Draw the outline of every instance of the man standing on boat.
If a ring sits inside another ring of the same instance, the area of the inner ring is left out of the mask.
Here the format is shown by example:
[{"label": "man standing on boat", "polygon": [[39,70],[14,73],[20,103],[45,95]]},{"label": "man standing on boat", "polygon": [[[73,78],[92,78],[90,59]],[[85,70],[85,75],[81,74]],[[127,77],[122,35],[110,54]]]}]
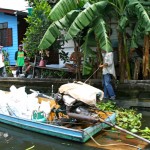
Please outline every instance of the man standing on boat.
[{"label": "man standing on boat", "polygon": [[102,73],[103,75],[102,82],[104,89],[104,99],[106,99],[115,100],[116,96],[112,85],[111,82],[112,75],[115,79],[116,78],[115,69],[114,65],[113,52],[107,52],[104,50],[100,51],[102,52],[103,62],[103,64],[100,64],[99,67],[102,68]]},{"label": "man standing on boat", "polygon": [[4,47],[0,45],[0,76],[5,77],[7,76],[5,67],[4,58],[5,60],[4,55],[2,49]]}]

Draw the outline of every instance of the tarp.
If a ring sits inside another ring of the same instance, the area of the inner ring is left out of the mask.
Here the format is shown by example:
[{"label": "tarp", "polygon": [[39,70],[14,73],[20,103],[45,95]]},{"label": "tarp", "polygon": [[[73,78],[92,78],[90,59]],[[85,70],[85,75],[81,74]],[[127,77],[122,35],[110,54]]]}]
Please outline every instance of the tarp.
[{"label": "tarp", "polygon": [[95,106],[96,104],[96,95],[99,94],[100,96],[100,100],[102,100],[104,95],[103,91],[90,85],[84,83],[79,81],[80,82],[69,83],[65,84],[61,86],[60,85],[59,92],[59,93],[68,95],[75,99],[79,101],[81,101],[91,106]]}]

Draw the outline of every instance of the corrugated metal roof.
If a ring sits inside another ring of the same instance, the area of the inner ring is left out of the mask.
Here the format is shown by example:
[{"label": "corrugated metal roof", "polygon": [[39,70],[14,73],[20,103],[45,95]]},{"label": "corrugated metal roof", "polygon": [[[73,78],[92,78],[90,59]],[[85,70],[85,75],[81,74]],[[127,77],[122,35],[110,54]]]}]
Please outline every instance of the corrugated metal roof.
[{"label": "corrugated metal roof", "polygon": [[26,12],[14,10],[8,9],[0,8],[0,12],[2,12],[6,14],[17,15],[23,16],[27,16],[28,13]]}]

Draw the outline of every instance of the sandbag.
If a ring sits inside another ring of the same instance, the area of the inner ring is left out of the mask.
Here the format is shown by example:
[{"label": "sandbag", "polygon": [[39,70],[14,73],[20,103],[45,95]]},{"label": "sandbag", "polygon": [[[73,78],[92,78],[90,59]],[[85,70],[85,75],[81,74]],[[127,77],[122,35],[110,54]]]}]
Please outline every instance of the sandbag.
[{"label": "sandbag", "polygon": [[73,83],[68,83],[61,86],[60,85],[59,92],[59,93],[69,95],[73,98],[79,101],[81,101],[91,106],[96,105],[96,95],[98,94],[100,95],[100,99],[101,101],[104,95],[103,91],[101,91],[101,90],[89,85],[82,82],[75,82]]}]

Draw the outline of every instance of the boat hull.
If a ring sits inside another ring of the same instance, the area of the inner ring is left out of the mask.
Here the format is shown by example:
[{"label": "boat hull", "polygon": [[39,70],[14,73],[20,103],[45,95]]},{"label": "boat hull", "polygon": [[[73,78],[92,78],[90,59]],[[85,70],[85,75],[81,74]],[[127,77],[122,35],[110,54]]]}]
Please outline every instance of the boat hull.
[{"label": "boat hull", "polygon": [[[53,125],[51,124],[42,123],[30,120],[14,117],[1,114],[0,115],[0,122],[13,126],[21,128],[27,130],[32,131],[43,134],[52,136],[57,137],[64,139],[80,142],[85,142],[90,139],[91,136],[93,136],[104,128],[108,127],[108,125],[104,123],[100,123],[94,124],[93,125],[81,130],[68,128],[66,127]],[[108,118],[104,120],[112,123],[115,123],[115,113],[111,115],[110,114],[109,118]]]}]

